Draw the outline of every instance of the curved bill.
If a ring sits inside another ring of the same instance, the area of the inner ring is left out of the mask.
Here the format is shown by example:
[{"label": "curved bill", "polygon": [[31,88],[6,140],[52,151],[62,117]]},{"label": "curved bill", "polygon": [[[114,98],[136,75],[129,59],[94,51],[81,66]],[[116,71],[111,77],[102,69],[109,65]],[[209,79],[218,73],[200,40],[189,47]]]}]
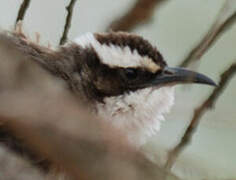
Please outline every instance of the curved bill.
[{"label": "curved bill", "polygon": [[151,81],[149,85],[160,85],[174,83],[178,84],[179,83],[194,83],[205,84],[215,86],[217,86],[215,82],[206,76],[202,74],[195,72],[182,68],[176,68],[166,67],[161,74],[156,75],[156,77]]}]

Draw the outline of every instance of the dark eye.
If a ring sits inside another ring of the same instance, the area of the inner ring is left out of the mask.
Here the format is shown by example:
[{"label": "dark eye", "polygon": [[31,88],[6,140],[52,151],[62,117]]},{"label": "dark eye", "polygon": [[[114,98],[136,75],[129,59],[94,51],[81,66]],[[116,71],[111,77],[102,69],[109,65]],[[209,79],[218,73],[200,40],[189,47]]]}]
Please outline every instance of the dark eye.
[{"label": "dark eye", "polygon": [[137,69],[127,68],[125,70],[125,75],[127,79],[132,80],[136,79],[138,75],[137,71],[135,70]]}]

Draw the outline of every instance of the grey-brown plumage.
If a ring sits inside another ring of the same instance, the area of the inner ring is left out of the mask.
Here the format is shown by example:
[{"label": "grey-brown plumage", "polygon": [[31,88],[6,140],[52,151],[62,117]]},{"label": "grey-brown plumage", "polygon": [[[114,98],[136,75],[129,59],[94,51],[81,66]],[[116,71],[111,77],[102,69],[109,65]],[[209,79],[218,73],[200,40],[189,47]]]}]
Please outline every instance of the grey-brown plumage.
[{"label": "grey-brown plumage", "polygon": [[[102,101],[104,97],[111,96],[115,96],[130,91],[138,90],[138,87],[130,87],[125,75],[127,68],[117,67],[111,67],[101,62],[101,61],[93,47],[83,49],[82,47],[74,43],[70,43],[66,46],[60,47],[56,50],[49,49],[27,40],[24,36],[19,36],[15,35],[13,40],[17,47],[23,51],[27,55],[31,57],[44,68],[48,70],[51,73],[62,79],[66,80],[70,89],[84,100],[93,101],[95,100]],[[163,69],[166,64],[160,53],[145,40],[141,37],[135,35],[124,33],[111,33],[106,35],[100,34],[96,34],[96,37],[101,44],[112,44],[123,47],[128,46],[133,50],[137,50],[142,55],[147,55]],[[154,74],[141,67],[137,67],[135,70],[139,77],[134,83],[138,83],[146,81],[149,78]]]}]

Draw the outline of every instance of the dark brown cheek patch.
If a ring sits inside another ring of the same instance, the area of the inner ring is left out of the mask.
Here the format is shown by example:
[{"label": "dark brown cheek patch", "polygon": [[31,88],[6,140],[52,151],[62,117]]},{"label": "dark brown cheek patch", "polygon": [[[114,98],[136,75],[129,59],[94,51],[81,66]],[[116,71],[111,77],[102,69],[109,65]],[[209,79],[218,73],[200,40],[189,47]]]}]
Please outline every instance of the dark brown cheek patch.
[{"label": "dark brown cheek patch", "polygon": [[165,66],[166,66],[166,62],[164,61],[162,56],[156,48],[152,46],[149,42],[141,37],[136,35],[123,32],[113,32],[109,33],[95,33],[94,35],[97,40],[102,44],[110,45],[111,44],[122,47],[129,46],[132,51],[137,50],[138,53],[142,56],[146,56],[150,58],[151,59],[162,68]]}]

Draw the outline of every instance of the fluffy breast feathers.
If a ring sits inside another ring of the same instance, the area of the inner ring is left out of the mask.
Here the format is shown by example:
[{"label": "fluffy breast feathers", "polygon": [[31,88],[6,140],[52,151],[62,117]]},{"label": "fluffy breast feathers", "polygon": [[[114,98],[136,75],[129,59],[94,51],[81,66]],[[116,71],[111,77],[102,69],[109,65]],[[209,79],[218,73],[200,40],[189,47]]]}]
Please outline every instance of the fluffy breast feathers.
[{"label": "fluffy breast feathers", "polygon": [[138,146],[144,144],[149,137],[157,133],[160,129],[161,121],[164,121],[164,114],[168,112],[174,103],[174,87],[163,87],[158,89],[148,88],[140,90],[116,97],[110,97],[106,98],[104,104],[98,103],[97,106],[98,113],[101,117],[110,122],[123,131],[127,134],[130,141],[134,144]]}]

